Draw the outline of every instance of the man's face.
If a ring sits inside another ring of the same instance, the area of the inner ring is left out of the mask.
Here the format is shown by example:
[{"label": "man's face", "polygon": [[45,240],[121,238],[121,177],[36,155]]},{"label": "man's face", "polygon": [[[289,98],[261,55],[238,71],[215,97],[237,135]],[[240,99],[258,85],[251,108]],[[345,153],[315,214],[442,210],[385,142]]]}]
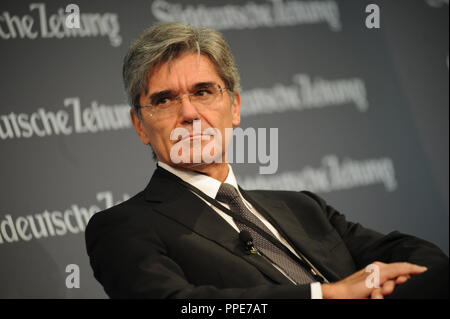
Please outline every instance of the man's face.
[{"label": "man's face", "polygon": [[[199,107],[191,103],[187,96],[182,97],[179,106],[167,116],[168,112],[163,112],[151,115],[150,110],[145,108],[141,109],[142,119],[140,121],[134,111],[131,112],[131,118],[139,137],[144,144],[151,144],[158,160],[167,164],[181,166],[187,168],[199,165],[192,162],[194,139],[198,138],[197,145],[201,145],[202,151],[208,143],[214,143],[214,137],[192,137],[187,140],[183,140],[183,143],[190,142],[191,160],[182,162],[178,164],[173,163],[171,159],[171,149],[180,140],[171,140],[170,136],[173,130],[179,128],[186,129],[191,135],[194,130],[194,121],[201,120],[201,133],[207,128],[215,128],[220,132],[222,139],[222,148],[220,156],[223,162],[227,161],[225,155],[225,129],[240,125],[240,94],[234,94],[234,100],[225,89],[222,94],[218,94],[211,107]],[[141,94],[140,105],[147,105],[159,94],[169,94],[166,96],[176,96],[193,92],[197,92],[195,88],[206,83],[218,84],[221,88],[225,88],[225,84],[217,73],[213,63],[206,56],[194,54],[185,54],[170,62],[166,62],[156,67],[150,75],[148,82],[148,91],[147,95]]]}]

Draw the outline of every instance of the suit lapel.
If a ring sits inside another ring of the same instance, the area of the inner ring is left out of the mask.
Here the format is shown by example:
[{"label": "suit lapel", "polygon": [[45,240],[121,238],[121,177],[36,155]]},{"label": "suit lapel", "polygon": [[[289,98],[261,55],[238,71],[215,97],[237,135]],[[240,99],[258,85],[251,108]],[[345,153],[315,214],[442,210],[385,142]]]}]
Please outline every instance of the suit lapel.
[{"label": "suit lapel", "polygon": [[215,212],[210,206],[197,196],[182,185],[176,182],[177,177],[169,172],[158,167],[145,191],[146,200],[160,203],[154,207],[155,210],[177,222],[182,224],[201,236],[210,240],[225,248],[232,253],[242,258],[254,266],[276,283],[290,283],[290,281],[261,256],[257,255],[247,255],[243,250],[236,230]]},{"label": "suit lapel", "polygon": [[284,202],[268,198],[255,192],[247,192],[240,188],[241,193],[247,201],[249,201],[281,234],[297,252],[302,254],[330,281],[340,278],[341,277],[331,269],[324,267],[324,261],[327,257],[324,253],[320,242],[311,240],[305,231],[304,226],[295,216],[288,206]]}]

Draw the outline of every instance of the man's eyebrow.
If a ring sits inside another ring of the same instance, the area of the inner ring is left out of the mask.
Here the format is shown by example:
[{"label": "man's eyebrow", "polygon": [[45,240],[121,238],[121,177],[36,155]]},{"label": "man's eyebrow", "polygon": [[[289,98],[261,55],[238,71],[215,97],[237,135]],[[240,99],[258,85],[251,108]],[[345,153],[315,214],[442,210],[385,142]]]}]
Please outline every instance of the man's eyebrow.
[{"label": "man's eyebrow", "polygon": [[193,89],[206,88],[210,87],[216,84],[215,82],[199,82],[195,84],[191,87],[191,91]]},{"label": "man's eyebrow", "polygon": [[170,96],[168,95],[172,95],[175,93],[171,90],[166,90],[162,91],[156,92],[150,95],[149,100],[152,101],[153,101],[161,97]]},{"label": "man's eyebrow", "polygon": [[[162,90],[164,91],[160,91],[153,93],[149,96],[149,100],[152,101],[161,97],[171,96],[177,94],[177,93],[172,90]],[[216,84],[215,82],[198,82],[191,86],[191,90],[193,90],[201,88],[207,88],[212,86]]]}]

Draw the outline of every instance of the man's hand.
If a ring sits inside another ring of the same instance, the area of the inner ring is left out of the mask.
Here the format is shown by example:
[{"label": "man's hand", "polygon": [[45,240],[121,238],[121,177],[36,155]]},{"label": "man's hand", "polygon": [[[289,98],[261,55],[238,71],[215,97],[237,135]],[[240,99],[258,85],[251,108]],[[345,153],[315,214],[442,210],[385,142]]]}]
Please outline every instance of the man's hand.
[{"label": "man's hand", "polygon": [[413,275],[422,273],[428,269],[425,267],[405,262],[389,263],[375,262],[370,265],[373,267],[377,267],[379,277],[377,281],[380,284],[378,288],[368,284],[368,278],[372,274],[363,269],[347,277],[340,281],[334,283],[322,285],[322,293],[324,299],[344,299],[348,298],[353,299],[367,298],[378,299],[383,299],[385,295],[387,295],[393,292],[396,285],[401,284],[408,280]]}]

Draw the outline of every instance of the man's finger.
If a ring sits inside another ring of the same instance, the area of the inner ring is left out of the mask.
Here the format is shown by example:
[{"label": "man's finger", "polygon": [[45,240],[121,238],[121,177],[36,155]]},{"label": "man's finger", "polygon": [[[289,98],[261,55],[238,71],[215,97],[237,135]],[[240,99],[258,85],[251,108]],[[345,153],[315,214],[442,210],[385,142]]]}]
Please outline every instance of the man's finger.
[{"label": "man's finger", "polygon": [[406,282],[409,278],[410,280],[410,276],[408,275],[402,275],[398,277],[397,277],[395,281],[395,285],[396,284],[398,285],[403,283]]},{"label": "man's finger", "polygon": [[403,275],[409,275],[418,274],[422,273],[427,270],[427,268],[422,266],[417,265],[408,263],[404,262],[406,263],[394,263],[388,264],[381,270],[382,282],[386,281],[387,280],[396,278]]},{"label": "man's finger", "polygon": [[381,288],[381,292],[383,295],[387,295],[393,292],[395,287],[395,281],[393,280],[389,280],[385,282]]},{"label": "man's finger", "polygon": [[373,299],[383,299],[383,295],[381,291],[381,288],[378,288],[374,289],[371,293],[370,298]]}]

